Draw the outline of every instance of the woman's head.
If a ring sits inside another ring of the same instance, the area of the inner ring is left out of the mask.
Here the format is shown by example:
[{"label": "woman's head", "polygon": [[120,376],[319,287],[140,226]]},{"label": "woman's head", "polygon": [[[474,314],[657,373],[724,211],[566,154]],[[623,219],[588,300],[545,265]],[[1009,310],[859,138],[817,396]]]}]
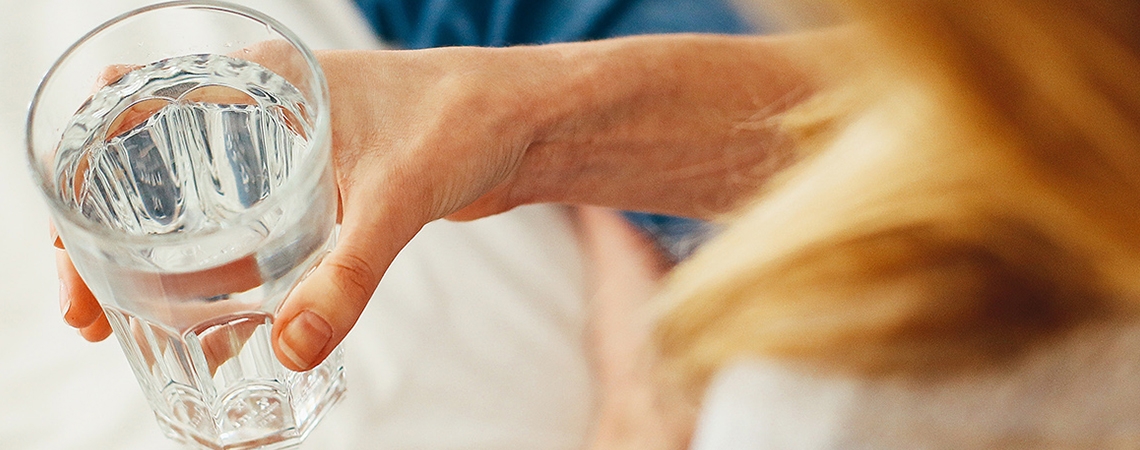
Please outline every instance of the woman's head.
[{"label": "woman's head", "polygon": [[801,162],[767,186],[752,205],[738,212],[729,229],[675,272],[664,295],[669,306],[655,335],[666,369],[697,389],[709,374],[732,359],[751,354],[808,360],[861,371],[917,370],[989,364],[1093,319],[1119,319],[1140,308],[1140,178],[1140,10],[1136,1],[1091,1],[836,0],[831,6],[850,21],[844,66],[830,71],[831,87],[785,116],[787,131],[805,144]]}]

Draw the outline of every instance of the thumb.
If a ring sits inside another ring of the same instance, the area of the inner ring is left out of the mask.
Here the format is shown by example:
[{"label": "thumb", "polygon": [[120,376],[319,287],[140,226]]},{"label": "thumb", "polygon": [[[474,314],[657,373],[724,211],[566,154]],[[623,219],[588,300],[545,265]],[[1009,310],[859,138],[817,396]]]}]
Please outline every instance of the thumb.
[{"label": "thumb", "polygon": [[[372,221],[345,212],[337,245],[332,252],[325,256],[315,270],[301,282],[289,295],[278,312],[272,332],[272,342],[277,358],[289,369],[299,371],[311,369],[323,361],[342,340],[357,321],[375,290],[382,276],[398,252],[423,224],[400,227],[388,220]],[[369,215],[373,217],[386,217],[383,215]]]}]

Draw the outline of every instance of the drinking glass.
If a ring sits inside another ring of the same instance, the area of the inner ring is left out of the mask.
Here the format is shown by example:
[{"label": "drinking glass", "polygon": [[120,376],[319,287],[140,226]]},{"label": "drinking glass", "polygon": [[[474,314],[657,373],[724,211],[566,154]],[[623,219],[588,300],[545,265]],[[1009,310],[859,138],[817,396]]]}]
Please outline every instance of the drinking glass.
[{"label": "drinking glass", "polygon": [[275,313],[286,294],[316,265],[334,242],[337,200],[331,167],[328,89],[315,57],[293,33],[271,18],[242,6],[212,1],[179,1],[146,7],[116,17],[87,34],[65,52],[45,76],[35,96],[28,118],[27,139],[30,166],[51,209],[54,223],[78,272],[98,299],[163,431],[172,438],[200,447],[218,449],[283,448],[297,445],[344,393],[343,353],[339,348],[317,368],[299,374],[286,369],[274,357],[269,336]]}]

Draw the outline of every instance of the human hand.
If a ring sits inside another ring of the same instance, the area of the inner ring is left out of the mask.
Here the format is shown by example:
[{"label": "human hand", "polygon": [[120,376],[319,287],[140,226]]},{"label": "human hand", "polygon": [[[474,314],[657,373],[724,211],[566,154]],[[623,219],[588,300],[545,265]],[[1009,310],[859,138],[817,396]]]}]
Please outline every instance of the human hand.
[{"label": "human hand", "polygon": [[[171,298],[200,299],[252,289],[264,283],[256,261],[251,255],[216,267],[190,273],[154,274],[155,281],[162,285],[163,293]],[[257,101],[247,93],[227,86],[206,84],[179,91],[167,90],[161,95],[132,104],[108,120],[106,136],[118,136],[137,127],[174,102],[199,102],[223,105],[252,105]],[[67,251],[57,253],[57,268],[60,281],[61,308],[66,322],[80,330],[80,334],[89,340],[96,341],[106,338],[110,332],[109,322],[85,282],[80,277]],[[305,64],[298,59],[302,56],[286,41],[272,40],[258,43],[232,52],[229,56],[257,63],[288,79],[298,86],[306,80]],[[171,302],[159,314],[162,322],[180,329],[217,317],[246,312],[249,306],[234,302],[176,302]],[[104,67],[92,86],[91,93],[123,78],[128,73],[143,66],[121,64]],[[212,345],[210,336],[199,336],[211,369],[233,356],[228,346]],[[90,176],[86,168],[90,163],[90,156],[84,156],[78,163],[77,173],[84,174],[74,178],[74,194],[77,199],[85,192]],[[245,342],[253,328],[238,326],[228,338]],[[56,249],[64,250],[63,242],[52,225],[51,233]],[[297,120],[294,116],[288,115],[285,120]],[[300,127],[290,121],[289,127]],[[227,350],[210,352],[211,348]],[[124,329],[135,327],[131,322]]]},{"label": "human hand", "polygon": [[527,77],[517,70],[521,63],[499,50],[466,48],[387,52],[336,51],[319,54],[332,90],[333,158],[340,195],[341,227],[337,245],[283,303],[272,335],[278,356],[287,367],[300,371],[318,364],[345,336],[362,312],[386,269],[405,244],[428,222],[444,217],[472,219],[504,211],[521,202],[512,198],[512,178],[532,137],[535,122],[526,105]]},{"label": "human hand", "polygon": [[[544,202],[588,204],[706,218],[733,208],[785,162],[788,142],[775,128],[763,125],[768,116],[781,112],[810,89],[780,53],[784,41],[706,36],[658,36],[574,44],[504,48],[446,48],[410,51],[335,51],[318,54],[330,86],[333,160],[340,197],[340,235],[336,247],[289,295],[278,310],[272,334],[276,354],[285,366],[295,370],[309,369],[324,359],[352,328],[392,260],[425,223],[441,218],[468,220],[502,212],[522,204]],[[105,337],[93,298],[68,264],[61,262],[61,279],[72,309],[65,316],[91,339]]]},{"label": "human hand", "polygon": [[[521,122],[507,115],[492,118],[483,107],[507,102],[486,97],[472,98],[483,87],[492,87],[503,78],[496,76],[456,78],[456,73],[444,70],[461,64],[430,59],[421,60],[410,52],[334,52],[320,55],[332,85],[333,139],[337,175],[344,215],[339,246],[287,301],[279,313],[274,337],[279,358],[292,369],[305,369],[321,361],[351,327],[391,259],[422,225],[471,203],[478,194],[499,185],[525,146],[525,140],[508,135],[523,128]],[[66,251],[57,254],[64,319],[91,341],[104,340],[110,333],[108,322],[90,290],[76,272]],[[119,127],[131,127],[153,114],[157,108],[133,108],[122,115]],[[504,202],[488,202],[467,209],[467,219],[508,209]],[[118,66],[109,69],[101,78],[100,86],[118,78],[132,67]],[[458,128],[443,122],[474,122],[469,118],[482,118],[479,124]],[[289,332],[289,323],[305,326],[301,333]],[[223,278],[252,271],[226,270]],[[324,339],[326,346],[311,343],[313,337]],[[507,140],[521,143],[515,147],[501,145]],[[228,355],[214,355],[223,363]],[[56,237],[56,246],[62,250],[62,242]],[[193,287],[195,283],[172,283]],[[469,59],[469,67],[479,60]],[[314,320],[320,321],[314,333]]]},{"label": "human hand", "polygon": [[81,279],[55,230],[54,226],[49,224],[52,241],[56,251],[56,264],[59,281],[60,308],[65,322],[69,325],[78,329],[80,335],[85,339],[92,342],[97,342],[107,338],[111,333],[110,325],[99,304],[85,282]]}]

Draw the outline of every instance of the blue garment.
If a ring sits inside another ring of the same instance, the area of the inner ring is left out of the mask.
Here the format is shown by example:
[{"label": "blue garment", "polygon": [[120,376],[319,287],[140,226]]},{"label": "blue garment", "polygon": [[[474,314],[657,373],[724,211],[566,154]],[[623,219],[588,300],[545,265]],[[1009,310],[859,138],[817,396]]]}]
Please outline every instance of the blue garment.
[{"label": "blue garment", "polygon": [[694,219],[654,214],[627,211],[622,213],[626,220],[650,237],[665,256],[675,263],[685,259],[695,251],[702,244],[717,233],[718,228],[710,223]]},{"label": "blue garment", "polygon": [[[693,32],[730,34],[742,34],[754,31],[726,0],[570,0],[552,1],[530,0],[356,0],[357,4],[379,36],[389,44],[408,49],[448,46],[501,46],[581,41],[642,34]],[[653,239],[662,251],[675,262],[685,258],[715,231],[713,226],[696,220],[626,211],[625,218]]]},{"label": "blue garment", "polygon": [[723,33],[745,33],[752,30],[725,0],[564,0],[558,1],[526,0],[355,0],[380,37],[390,44],[409,49],[447,46],[499,46],[581,41],[640,34],[690,32]]}]

